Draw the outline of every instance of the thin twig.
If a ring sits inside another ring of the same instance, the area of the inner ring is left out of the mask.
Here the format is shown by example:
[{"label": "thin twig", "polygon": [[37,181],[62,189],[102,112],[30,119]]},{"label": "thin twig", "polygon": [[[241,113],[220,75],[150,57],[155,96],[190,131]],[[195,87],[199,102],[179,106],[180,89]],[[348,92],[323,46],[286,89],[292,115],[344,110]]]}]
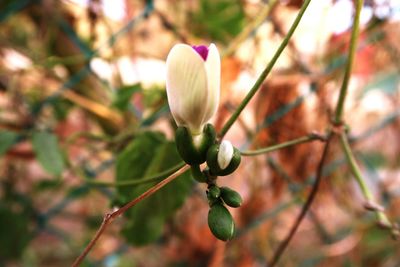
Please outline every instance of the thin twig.
[{"label": "thin twig", "polygon": [[351,33],[351,37],[349,49],[348,59],[345,70],[343,81],[341,86],[339,98],[337,104],[335,111],[335,116],[334,120],[335,124],[341,124],[342,122],[343,112],[346,95],[347,95],[348,85],[349,82],[355,55],[357,44],[359,33],[359,29],[360,15],[363,4],[363,0],[355,0],[355,12],[352,31]]},{"label": "thin twig", "polygon": [[363,207],[375,213],[378,223],[382,227],[391,231],[393,238],[398,239],[400,234],[398,229],[396,225],[392,224],[385,214],[383,207],[377,204],[373,195],[362,176],[361,171],[356,161],[352,151],[350,147],[348,139],[345,133],[342,133],[340,136],[341,144],[345,154],[351,170],[357,182],[366,201]]},{"label": "thin twig", "polygon": [[324,141],[325,141],[325,137],[316,133],[314,133],[301,137],[282,143],[263,148],[255,150],[246,151],[242,151],[241,154],[243,156],[254,156],[267,153],[281,149],[286,148],[291,146],[308,142],[317,140]]},{"label": "thin twig", "polygon": [[316,178],[311,191],[300,213],[292,227],[286,238],[282,241],[277,249],[274,254],[268,266],[271,267],[275,266],[278,262],[283,253],[293,237],[297,230],[300,224],[304,218],[312,203],[318,191],[320,183],[322,176],[323,167],[325,163],[328,153],[329,145],[332,137],[332,133],[329,133],[323,151],[317,170],[316,174]]},{"label": "thin twig", "polygon": [[167,176],[172,174],[177,171],[185,165],[185,162],[181,162],[176,165],[166,170],[156,174],[140,179],[130,180],[126,181],[114,182],[101,181],[89,179],[85,179],[86,183],[87,183],[94,186],[98,186],[119,187],[134,186],[136,185],[143,184],[160,181],[161,180]]},{"label": "thin twig", "polygon": [[84,259],[96,243],[106,228],[115,218],[119,216],[132,207],[144,199],[150,196],[156,192],[164,186],[172,181],[178,177],[189,169],[189,165],[186,165],[159,183],[152,187],[148,190],[122,207],[111,213],[106,214],[100,227],[93,238],[90,242],[86,247],[82,253],[75,261],[71,267],[75,267],[79,266]]}]

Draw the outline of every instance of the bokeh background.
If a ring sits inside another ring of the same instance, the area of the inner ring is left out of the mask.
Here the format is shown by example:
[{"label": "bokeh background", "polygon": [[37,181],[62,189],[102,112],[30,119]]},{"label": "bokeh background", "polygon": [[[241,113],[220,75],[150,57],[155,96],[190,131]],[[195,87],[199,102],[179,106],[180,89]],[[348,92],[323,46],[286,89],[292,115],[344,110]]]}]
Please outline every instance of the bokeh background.
[{"label": "bokeh background", "polygon": [[[202,44],[216,43],[222,57],[222,83],[220,108],[213,122],[218,130],[244,97],[275,52],[302,4],[301,0],[148,0],[1,0],[0,8],[0,266],[70,266],[92,237],[106,213],[135,197],[153,184],[134,184],[130,182],[165,170],[179,162],[173,139],[175,125],[169,113],[165,90],[165,57],[175,43]],[[236,238],[229,242],[216,241],[207,227],[208,206],[205,195],[206,186],[195,183],[187,173],[112,223],[81,266],[264,266],[287,233],[309,192],[323,145],[317,141],[254,157],[244,157],[238,172],[219,179],[219,185],[227,185],[241,193],[245,201],[241,208],[232,210],[237,226]],[[324,134],[337,99],[347,55],[354,6],[351,0],[313,0],[289,44],[260,90],[225,137],[242,150],[254,149],[283,142],[315,132]],[[368,184],[392,221],[400,221],[400,89],[400,2],[395,0],[366,0],[361,15],[361,32],[344,115],[354,150]],[[324,171],[323,184],[312,207],[281,260],[281,266],[400,266],[400,246],[387,231],[377,228],[374,216],[363,208],[363,198],[347,166],[338,142],[334,141]]]}]

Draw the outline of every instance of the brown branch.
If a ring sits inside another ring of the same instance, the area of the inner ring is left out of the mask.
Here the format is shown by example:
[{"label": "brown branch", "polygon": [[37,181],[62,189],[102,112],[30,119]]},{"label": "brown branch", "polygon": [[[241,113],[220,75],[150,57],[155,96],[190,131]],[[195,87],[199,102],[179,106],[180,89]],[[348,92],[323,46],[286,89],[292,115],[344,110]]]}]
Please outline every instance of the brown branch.
[{"label": "brown branch", "polygon": [[122,207],[111,213],[106,214],[101,225],[93,238],[78,258],[74,262],[71,267],[76,267],[80,265],[90,251],[96,243],[105,230],[108,225],[116,218],[135,205],[144,199],[150,196],[169,183],[178,177],[189,169],[189,165],[186,165],[168,177],[145,192]]},{"label": "brown branch", "polygon": [[275,252],[268,266],[271,267],[275,266],[278,262],[280,258],[290,242],[297,230],[300,224],[304,218],[307,212],[310,208],[312,203],[315,198],[318,191],[322,176],[323,168],[328,154],[328,150],[333,134],[329,133],[326,141],[320,161],[318,166],[316,174],[316,178],[311,191],[301,211],[291,229],[287,236],[281,243]]}]

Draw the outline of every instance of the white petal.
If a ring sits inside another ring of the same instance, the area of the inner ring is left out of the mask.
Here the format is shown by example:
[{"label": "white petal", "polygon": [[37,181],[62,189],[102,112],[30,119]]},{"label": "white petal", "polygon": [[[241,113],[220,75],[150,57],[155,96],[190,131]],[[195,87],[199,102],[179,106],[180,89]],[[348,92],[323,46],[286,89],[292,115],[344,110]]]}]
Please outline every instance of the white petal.
[{"label": "white petal", "polygon": [[218,50],[216,46],[212,43],[209,47],[208,57],[205,63],[206,70],[207,74],[208,88],[208,100],[207,105],[206,112],[203,118],[203,122],[204,124],[211,119],[216,112],[218,108],[219,101],[220,95],[220,86],[221,68],[220,55]]},{"label": "white petal", "polygon": [[220,145],[217,159],[219,167],[223,170],[224,169],[229,165],[232,159],[234,151],[232,144],[229,141],[225,140],[223,141],[222,141]]},{"label": "white petal", "polygon": [[171,50],[167,58],[167,73],[166,82],[168,101],[173,116],[178,125],[187,126],[195,134],[201,133],[202,120],[206,111],[204,106],[207,101],[208,96],[207,83],[207,77],[204,60],[201,57],[191,46],[183,44],[176,44]]}]

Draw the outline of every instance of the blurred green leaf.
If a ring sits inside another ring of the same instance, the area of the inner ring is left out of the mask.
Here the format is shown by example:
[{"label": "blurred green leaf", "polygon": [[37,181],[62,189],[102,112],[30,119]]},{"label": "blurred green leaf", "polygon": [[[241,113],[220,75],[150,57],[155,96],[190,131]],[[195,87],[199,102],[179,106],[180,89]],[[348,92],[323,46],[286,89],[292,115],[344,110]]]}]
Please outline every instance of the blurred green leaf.
[{"label": "blurred green leaf", "polygon": [[33,147],[38,161],[39,161],[45,170],[54,175],[60,175],[64,169],[65,165],[61,150],[59,146],[57,136],[51,133],[43,131],[33,132],[32,141]]},{"label": "blurred green leaf", "polygon": [[388,94],[394,94],[397,90],[398,85],[400,81],[400,77],[398,73],[394,73],[386,73],[378,76],[364,88],[363,93],[364,95],[368,92],[372,90],[380,90]]},{"label": "blurred green leaf", "polygon": [[29,229],[29,219],[27,214],[22,211],[18,212],[11,210],[10,207],[1,204],[0,207],[0,248],[0,259],[16,259],[20,257],[23,251],[28,244],[31,238],[31,235]]},{"label": "blurred green leaf", "polygon": [[371,151],[372,152],[367,152],[359,153],[358,157],[364,162],[369,169],[376,169],[385,165],[386,164],[386,160],[384,155],[382,153]]},{"label": "blurred green leaf", "polygon": [[[158,191],[153,195],[142,201],[124,214],[128,220],[122,232],[130,244],[143,245],[156,240],[161,236],[166,220],[172,216],[175,210],[179,208],[183,203],[189,190],[191,183],[190,174],[186,173]],[[177,164],[180,160],[174,143],[166,140],[164,136],[158,133],[148,132],[137,136],[125,150],[118,156],[116,165],[117,181],[123,181],[139,179],[159,172],[169,168]],[[138,196],[154,185],[156,183],[151,183],[130,187],[119,187],[117,193],[118,203],[121,205]]]},{"label": "blurred green leaf", "polygon": [[166,101],[167,100],[166,91],[165,89],[158,87],[153,87],[143,91],[144,100],[144,104],[146,108],[149,108],[154,110],[158,108],[163,105]]},{"label": "blurred green leaf", "polygon": [[58,121],[59,120],[65,120],[68,114],[68,113],[73,105],[73,104],[65,99],[59,98],[57,99],[55,99],[53,103],[52,101],[52,105],[54,112],[54,114]]},{"label": "blurred green leaf", "polygon": [[116,91],[116,95],[114,100],[112,106],[119,109],[119,110],[123,111],[127,110],[128,107],[132,96],[135,92],[138,92],[142,90],[141,85],[139,84],[134,84],[136,85],[127,86],[123,87]]},{"label": "blurred green leaf", "polygon": [[63,184],[60,179],[54,179],[50,180],[42,180],[35,184],[34,186],[34,190],[38,192],[40,192],[48,190],[50,191],[53,190],[60,188],[64,185]]},{"label": "blurred green leaf", "polygon": [[18,134],[8,131],[0,131],[0,156],[1,156],[7,152],[16,142],[18,138]]},{"label": "blurred green leaf", "polygon": [[213,40],[222,42],[226,44],[235,36],[240,33],[245,23],[245,15],[241,1],[223,0],[201,0],[198,11],[193,16],[193,29],[196,34],[204,38],[205,36]]},{"label": "blurred green leaf", "polygon": [[90,188],[86,186],[80,186],[78,187],[74,187],[69,190],[67,194],[67,197],[74,199],[76,198],[80,198],[88,194],[90,190],[89,190]]}]

